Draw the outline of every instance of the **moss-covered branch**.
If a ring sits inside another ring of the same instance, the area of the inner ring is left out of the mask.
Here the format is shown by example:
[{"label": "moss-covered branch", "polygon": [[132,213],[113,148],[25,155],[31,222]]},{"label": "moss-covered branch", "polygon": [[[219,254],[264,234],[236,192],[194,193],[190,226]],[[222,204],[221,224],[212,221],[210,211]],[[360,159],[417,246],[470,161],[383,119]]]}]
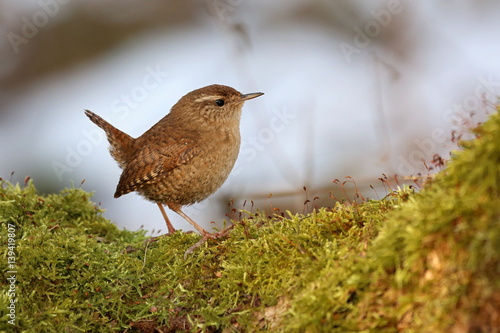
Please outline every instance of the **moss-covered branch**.
[{"label": "moss-covered branch", "polygon": [[[500,207],[499,203],[500,163],[500,113],[494,113],[488,121],[476,130],[477,139],[464,144],[464,151],[457,152],[446,168],[417,194],[407,187],[390,193],[385,199],[360,203],[337,203],[333,209],[320,209],[306,216],[290,214],[271,218],[258,214],[249,214],[235,226],[228,238],[209,242],[185,260],[182,253],[199,239],[199,235],[179,232],[149,242],[143,232],[122,231],[101,216],[101,209],[91,202],[89,194],[80,189],[68,189],[57,195],[38,196],[33,183],[21,186],[2,181],[0,188],[0,211],[2,254],[0,265],[5,277],[0,283],[0,329],[17,332],[134,332],[175,331],[236,332],[273,331],[294,332],[405,331],[428,332],[460,331],[489,332],[500,327]],[[16,302],[14,321],[8,306],[12,298],[12,285]],[[15,271],[15,283],[11,284],[7,278]],[[9,257],[15,256],[15,265],[9,266]]]}]

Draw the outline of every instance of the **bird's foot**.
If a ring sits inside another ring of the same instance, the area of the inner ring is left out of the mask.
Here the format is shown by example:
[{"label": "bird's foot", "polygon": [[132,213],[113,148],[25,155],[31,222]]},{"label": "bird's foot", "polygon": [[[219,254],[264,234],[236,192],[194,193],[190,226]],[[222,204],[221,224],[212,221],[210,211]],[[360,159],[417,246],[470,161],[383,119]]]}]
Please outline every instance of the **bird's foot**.
[{"label": "bird's foot", "polygon": [[216,239],[221,238],[227,236],[230,230],[234,228],[234,224],[218,232],[214,233],[210,233],[204,230],[202,234],[202,238],[196,243],[187,250],[184,254],[184,259],[186,259],[188,255],[201,246],[209,239]]},{"label": "bird's foot", "polygon": [[218,238],[226,236],[229,232],[230,230],[234,228],[234,224],[233,224],[228,227],[218,232],[213,234],[215,237],[213,238]]}]

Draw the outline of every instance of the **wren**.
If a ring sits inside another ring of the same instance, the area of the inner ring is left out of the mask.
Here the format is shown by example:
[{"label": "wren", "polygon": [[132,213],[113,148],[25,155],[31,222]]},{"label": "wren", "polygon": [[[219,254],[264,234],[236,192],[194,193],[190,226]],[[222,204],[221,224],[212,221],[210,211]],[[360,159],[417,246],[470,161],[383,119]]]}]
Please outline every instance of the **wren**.
[{"label": "wren", "polygon": [[222,186],[232,170],[240,150],[240,120],[243,105],[245,101],[261,96],[262,92],[243,94],[228,86],[214,84],[192,91],[181,98],[171,109],[169,113],[138,138],[134,138],[116,128],[99,116],[88,110],[84,111],[91,121],[105,131],[110,145],[110,153],[123,170],[113,197],[117,198],[130,192],[136,191],[150,201],[157,203],[165,220],[169,233],[176,231],[163,208],[164,204],[181,216],[197,229],[203,236],[202,241],[221,236],[221,232],[212,234],[205,230],[183,212],[182,207],[204,200]]}]

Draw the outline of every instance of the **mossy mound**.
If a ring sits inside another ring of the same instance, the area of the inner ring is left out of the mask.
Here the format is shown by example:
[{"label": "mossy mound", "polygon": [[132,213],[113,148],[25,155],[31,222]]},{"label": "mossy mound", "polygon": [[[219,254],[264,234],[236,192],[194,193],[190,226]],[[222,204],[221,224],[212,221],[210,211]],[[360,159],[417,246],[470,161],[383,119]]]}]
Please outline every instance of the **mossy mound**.
[{"label": "mossy mound", "polygon": [[[380,228],[379,236],[373,241],[370,253],[376,265],[382,267],[371,286],[372,291],[379,290],[381,296],[375,305],[369,299],[362,302],[367,308],[367,315],[375,320],[382,316],[402,331],[411,330],[421,332],[500,332],[500,153],[500,112],[495,112],[488,121],[473,131],[476,136],[475,140],[462,142],[463,150],[456,153],[446,168],[436,176],[432,183],[419,193],[412,196],[401,208],[394,211]],[[392,308],[394,314],[387,317]]]},{"label": "mossy mound", "polygon": [[[447,168],[418,194],[406,187],[390,193],[386,198],[358,203],[338,203],[332,208],[322,208],[306,216],[289,214],[270,218],[258,213],[247,213],[231,232],[228,238],[209,242],[183,260],[183,253],[199,239],[198,235],[179,232],[149,242],[144,232],[122,231],[101,216],[101,210],[89,200],[91,195],[80,189],[68,189],[59,194],[40,197],[31,182],[23,187],[2,181],[0,188],[1,241],[4,249],[0,266],[7,279],[15,270],[15,325],[9,324],[11,311],[5,305],[0,308],[0,329],[17,332],[149,332],[253,332],[257,331],[308,332],[410,331],[423,332],[492,332],[500,326],[500,216],[499,193],[500,171],[500,114],[496,113],[476,131],[477,139],[464,144],[464,149],[453,157]],[[1,304],[11,304],[10,280],[2,279]],[[9,257],[15,257],[15,264],[10,266]]]}]

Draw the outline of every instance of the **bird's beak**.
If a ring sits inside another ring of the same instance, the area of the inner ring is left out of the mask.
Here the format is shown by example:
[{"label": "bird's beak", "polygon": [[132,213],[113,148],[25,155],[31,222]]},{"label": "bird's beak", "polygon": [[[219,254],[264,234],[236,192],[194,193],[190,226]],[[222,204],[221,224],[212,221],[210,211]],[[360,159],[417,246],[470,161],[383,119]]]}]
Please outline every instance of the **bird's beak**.
[{"label": "bird's beak", "polygon": [[244,101],[252,99],[260,96],[264,94],[265,93],[260,92],[256,92],[256,93],[243,94],[240,96],[242,101]]}]

